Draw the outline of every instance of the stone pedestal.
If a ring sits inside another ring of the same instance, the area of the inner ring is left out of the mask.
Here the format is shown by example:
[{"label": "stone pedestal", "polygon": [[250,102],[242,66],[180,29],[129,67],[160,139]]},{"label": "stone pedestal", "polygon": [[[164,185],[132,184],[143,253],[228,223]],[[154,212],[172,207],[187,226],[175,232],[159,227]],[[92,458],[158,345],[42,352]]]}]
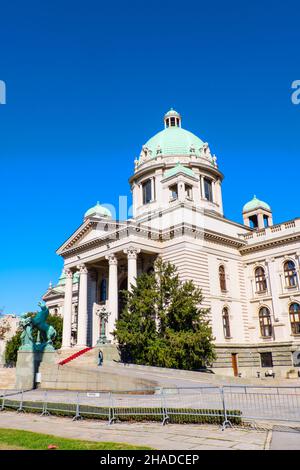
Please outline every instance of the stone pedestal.
[{"label": "stone pedestal", "polygon": [[37,357],[39,354],[33,351],[19,351],[17,356],[16,373],[16,388],[19,389],[29,390],[35,387],[35,376],[39,366],[39,357]]},{"label": "stone pedestal", "polygon": [[40,363],[54,364],[56,355],[55,351],[40,352],[36,351],[19,351],[17,356],[16,373],[16,388],[18,389],[29,390],[35,388],[36,384],[36,375],[39,370]]}]

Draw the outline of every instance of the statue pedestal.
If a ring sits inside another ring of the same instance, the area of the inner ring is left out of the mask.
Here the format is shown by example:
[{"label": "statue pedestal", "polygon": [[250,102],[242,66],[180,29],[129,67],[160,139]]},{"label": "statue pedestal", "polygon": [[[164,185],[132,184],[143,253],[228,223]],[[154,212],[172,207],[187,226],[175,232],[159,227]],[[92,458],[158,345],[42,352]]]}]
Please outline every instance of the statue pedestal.
[{"label": "statue pedestal", "polygon": [[18,353],[16,367],[16,388],[19,389],[29,390],[35,387],[35,379],[36,373],[38,369],[39,363],[38,356],[37,358],[38,353],[31,351],[19,351]]},{"label": "statue pedestal", "polygon": [[16,367],[16,388],[18,389],[29,390],[35,388],[36,384],[36,375],[39,369],[41,362],[49,364],[55,364],[55,351],[47,351],[43,352],[33,351],[19,351],[18,353]]}]

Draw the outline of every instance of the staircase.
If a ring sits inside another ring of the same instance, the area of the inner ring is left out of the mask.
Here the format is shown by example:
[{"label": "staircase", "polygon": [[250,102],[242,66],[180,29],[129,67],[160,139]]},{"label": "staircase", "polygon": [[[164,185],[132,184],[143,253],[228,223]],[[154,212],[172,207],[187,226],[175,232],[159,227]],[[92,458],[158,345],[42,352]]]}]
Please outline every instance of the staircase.
[{"label": "staircase", "polygon": [[59,362],[58,361],[58,365],[64,365],[83,355],[84,354],[93,349],[92,347],[88,347],[78,351],[70,356],[64,359]]}]

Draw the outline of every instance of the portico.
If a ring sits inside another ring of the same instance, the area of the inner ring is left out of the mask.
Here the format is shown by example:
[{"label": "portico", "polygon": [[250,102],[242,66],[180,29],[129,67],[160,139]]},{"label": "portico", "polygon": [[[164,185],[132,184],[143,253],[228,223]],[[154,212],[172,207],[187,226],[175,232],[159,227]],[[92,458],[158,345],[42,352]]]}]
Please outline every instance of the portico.
[{"label": "portico", "polygon": [[[149,269],[153,263],[156,256],[142,251],[138,246],[130,244],[118,251],[111,252],[95,260],[80,264],[74,267],[66,267],[64,270],[66,280],[65,284],[63,314],[63,339],[62,348],[66,349],[74,346],[82,348],[96,344],[100,333],[99,318],[96,314],[98,307],[104,307],[109,314],[106,329],[106,338],[113,343],[114,339],[112,333],[114,329],[116,320],[118,319],[120,311],[119,291],[123,289],[130,289],[136,284],[136,280],[138,273],[142,272],[145,267]],[[73,279],[76,272],[79,277],[78,302],[77,327],[77,334],[76,343],[72,345],[71,336],[72,329],[73,293]]]}]

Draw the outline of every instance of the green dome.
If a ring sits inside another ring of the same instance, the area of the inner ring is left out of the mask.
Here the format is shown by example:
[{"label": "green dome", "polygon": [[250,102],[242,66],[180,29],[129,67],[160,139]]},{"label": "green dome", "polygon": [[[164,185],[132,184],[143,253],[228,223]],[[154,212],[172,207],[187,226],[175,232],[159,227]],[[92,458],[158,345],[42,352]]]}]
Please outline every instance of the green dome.
[{"label": "green dome", "polygon": [[168,127],[154,135],[150,140],[148,140],[144,147],[148,148],[152,153],[152,157],[155,158],[159,153],[165,156],[176,155],[191,155],[191,149],[194,149],[194,153],[198,156],[200,156],[200,149],[203,147],[204,143],[202,140],[192,133],[180,127],[175,126],[173,127]]},{"label": "green dome", "polygon": [[111,212],[105,207],[99,204],[101,203],[97,202],[97,204],[91,208],[85,213],[84,217],[86,218],[91,216],[94,217],[102,217],[111,218],[112,216]]},{"label": "green dome", "polygon": [[257,209],[260,208],[267,209],[265,210],[271,211],[271,209],[269,205],[267,203],[256,198],[255,194],[253,198],[253,199],[244,205],[243,210],[243,212],[249,212]]},{"label": "green dome", "polygon": [[[57,287],[60,287],[65,286],[66,280],[66,276],[63,270],[60,277],[58,282]],[[75,284],[79,282],[79,274],[77,271],[73,276],[73,284]]]}]

